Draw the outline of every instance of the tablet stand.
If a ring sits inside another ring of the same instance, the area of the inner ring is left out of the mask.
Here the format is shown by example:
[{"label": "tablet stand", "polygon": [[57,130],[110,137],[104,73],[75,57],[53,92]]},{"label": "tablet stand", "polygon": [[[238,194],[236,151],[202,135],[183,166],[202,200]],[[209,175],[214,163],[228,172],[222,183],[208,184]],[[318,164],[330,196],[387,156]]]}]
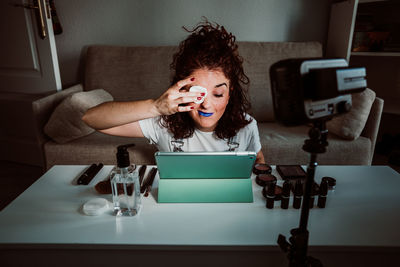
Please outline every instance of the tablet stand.
[{"label": "tablet stand", "polygon": [[280,234],[278,238],[278,243],[280,247],[284,252],[288,252],[289,266],[292,267],[310,267],[308,266],[317,267],[322,266],[321,262],[313,257],[307,256],[307,253],[309,234],[307,227],[309,215],[309,204],[311,192],[314,181],[315,170],[317,166],[317,154],[325,153],[328,145],[327,138],[326,120],[323,119],[318,121],[313,122],[313,127],[310,129],[308,134],[310,138],[306,140],[303,146],[303,150],[310,153],[310,161],[307,170],[307,175],[303,200],[299,227],[291,230],[292,235],[289,239],[290,243],[286,241],[286,237]]}]

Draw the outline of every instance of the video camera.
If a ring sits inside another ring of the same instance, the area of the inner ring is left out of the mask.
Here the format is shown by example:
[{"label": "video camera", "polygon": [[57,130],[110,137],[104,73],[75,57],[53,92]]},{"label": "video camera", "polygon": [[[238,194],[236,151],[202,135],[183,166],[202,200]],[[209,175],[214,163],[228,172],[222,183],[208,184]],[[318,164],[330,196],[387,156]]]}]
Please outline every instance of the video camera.
[{"label": "video camera", "polygon": [[286,125],[290,126],[299,125],[318,120],[325,119],[327,120],[338,114],[348,112],[351,108],[352,104],[351,93],[360,92],[366,89],[366,71],[364,67],[348,67],[348,63],[343,59],[286,59],[278,62],[272,65],[270,69],[271,86],[275,116],[277,120]]}]

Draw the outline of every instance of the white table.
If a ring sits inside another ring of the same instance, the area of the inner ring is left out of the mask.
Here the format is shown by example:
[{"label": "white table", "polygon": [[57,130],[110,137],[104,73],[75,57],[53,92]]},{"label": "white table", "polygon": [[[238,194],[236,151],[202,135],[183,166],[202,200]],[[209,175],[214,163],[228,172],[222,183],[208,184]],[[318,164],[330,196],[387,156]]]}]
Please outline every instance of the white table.
[{"label": "white table", "polygon": [[[31,265],[36,262],[42,266],[82,265],[134,264],[143,262],[147,266],[169,265],[178,266],[274,266],[287,266],[286,257],[277,246],[277,238],[280,233],[289,237],[291,228],[298,228],[301,212],[291,207],[287,210],[281,209],[277,201],[273,210],[266,209],[260,187],[253,182],[254,203],[176,204],[158,204],[156,200],[157,190],[157,177],[150,197],[143,199],[143,208],[141,214],[135,217],[114,217],[111,212],[98,216],[85,216],[81,210],[82,204],[93,197],[104,197],[111,201],[111,195],[98,195],[94,189],[96,183],[106,178],[112,167],[106,165],[88,186],[75,185],[76,179],[86,166],[54,166],[0,213],[0,265],[14,263]],[[331,176],[337,179],[336,191],[329,193],[325,209],[313,208],[310,213],[308,228],[310,233],[309,254],[321,260],[325,266],[365,266],[369,264],[377,266],[386,266],[400,254],[400,175],[391,168],[384,166],[317,166],[315,180],[319,183],[322,176]]]}]

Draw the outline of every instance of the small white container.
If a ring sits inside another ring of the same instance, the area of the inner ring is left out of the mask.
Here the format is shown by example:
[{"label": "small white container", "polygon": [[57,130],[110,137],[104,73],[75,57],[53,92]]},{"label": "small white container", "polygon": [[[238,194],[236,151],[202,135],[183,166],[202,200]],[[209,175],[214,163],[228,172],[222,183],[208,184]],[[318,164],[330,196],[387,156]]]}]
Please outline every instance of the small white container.
[{"label": "small white container", "polygon": [[83,206],[83,212],[87,215],[91,216],[95,216],[100,215],[104,213],[110,209],[110,202],[103,198],[95,198],[86,202]]}]

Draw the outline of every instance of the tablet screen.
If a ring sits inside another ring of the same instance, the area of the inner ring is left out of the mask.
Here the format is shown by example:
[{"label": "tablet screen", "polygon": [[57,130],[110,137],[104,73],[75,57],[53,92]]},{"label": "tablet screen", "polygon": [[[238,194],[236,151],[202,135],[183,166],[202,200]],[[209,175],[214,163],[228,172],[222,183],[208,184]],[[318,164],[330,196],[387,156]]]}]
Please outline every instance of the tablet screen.
[{"label": "tablet screen", "polygon": [[256,157],[256,152],[156,152],[155,157],[161,179],[177,179],[204,178],[208,179],[213,178],[250,178]]}]

